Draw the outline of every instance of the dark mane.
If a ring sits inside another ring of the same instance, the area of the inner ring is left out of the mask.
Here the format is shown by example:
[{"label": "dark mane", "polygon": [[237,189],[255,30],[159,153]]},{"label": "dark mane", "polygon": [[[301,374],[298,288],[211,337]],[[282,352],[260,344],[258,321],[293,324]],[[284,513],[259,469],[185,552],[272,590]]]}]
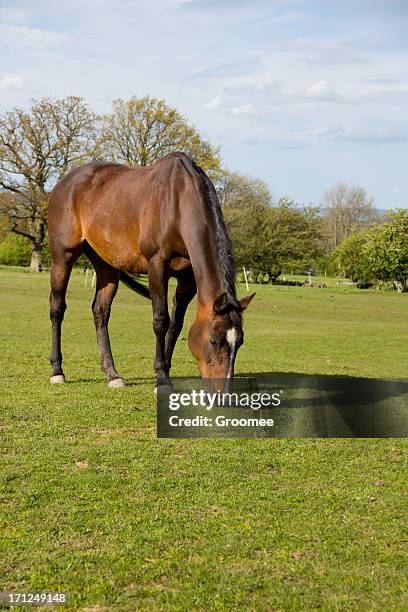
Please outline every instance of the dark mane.
[{"label": "dark mane", "polygon": [[235,264],[230,237],[225,222],[218,197],[215,188],[213,184],[205,172],[192,159],[191,164],[199,177],[199,181],[203,195],[213,214],[215,225],[215,235],[217,251],[219,255],[220,262],[223,275],[224,287],[229,299],[229,303],[236,308],[240,308],[236,294],[236,286],[235,282],[236,274]]},{"label": "dark mane", "polygon": [[212,213],[214,221],[216,246],[221,268],[223,278],[224,288],[228,296],[228,302],[234,309],[241,310],[236,294],[236,283],[235,285],[236,272],[231,241],[229,235],[222,212],[220,203],[215,189],[213,184],[203,169],[187,156],[183,155],[183,161],[188,160],[196,178],[202,195],[205,201]]}]

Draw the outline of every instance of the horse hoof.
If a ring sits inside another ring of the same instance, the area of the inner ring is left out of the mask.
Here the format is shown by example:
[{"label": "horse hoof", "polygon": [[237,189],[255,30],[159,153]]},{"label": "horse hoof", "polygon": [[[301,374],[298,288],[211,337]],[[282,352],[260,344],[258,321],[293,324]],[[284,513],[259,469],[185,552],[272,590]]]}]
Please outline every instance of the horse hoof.
[{"label": "horse hoof", "polygon": [[126,386],[124,381],[123,379],[119,377],[108,382],[108,387],[111,388],[122,388]]},{"label": "horse hoof", "polygon": [[162,394],[170,394],[173,390],[173,386],[171,383],[168,383],[164,384],[156,385],[154,388],[154,394],[157,395],[158,393],[158,388]]},{"label": "horse hoof", "polygon": [[51,375],[50,382],[52,384],[64,384],[66,383],[64,375],[53,375],[52,377]]}]

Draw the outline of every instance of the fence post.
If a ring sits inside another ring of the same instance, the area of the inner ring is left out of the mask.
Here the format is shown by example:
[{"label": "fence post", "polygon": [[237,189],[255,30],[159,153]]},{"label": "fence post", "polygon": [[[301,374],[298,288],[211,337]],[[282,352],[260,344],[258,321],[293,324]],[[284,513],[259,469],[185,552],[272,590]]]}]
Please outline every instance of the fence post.
[{"label": "fence post", "polygon": [[249,287],[248,283],[246,270],[244,266],[243,267],[244,276],[246,285],[247,292],[249,292]]}]

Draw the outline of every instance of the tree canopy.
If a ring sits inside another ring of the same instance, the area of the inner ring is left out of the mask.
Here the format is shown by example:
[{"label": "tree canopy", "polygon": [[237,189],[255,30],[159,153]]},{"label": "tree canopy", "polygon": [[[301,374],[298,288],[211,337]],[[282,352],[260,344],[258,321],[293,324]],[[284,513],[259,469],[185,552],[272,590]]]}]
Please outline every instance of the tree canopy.
[{"label": "tree canopy", "polygon": [[49,189],[72,167],[92,158],[95,153],[95,115],[81,98],[70,96],[59,100],[48,98],[33,102],[29,111],[17,108],[0,117],[0,186],[13,197],[2,198],[0,212],[8,216],[11,231],[29,239],[32,246],[31,270],[39,271],[41,264],[41,254],[46,239],[47,227],[47,202]]},{"label": "tree canopy", "polygon": [[322,222],[317,209],[312,207],[299,207],[292,199],[282,198],[274,205],[272,201],[272,196],[266,184],[258,179],[253,179],[234,173],[226,173],[219,192],[225,218],[228,225],[234,247],[234,251],[238,266],[247,266],[257,272],[263,272],[273,278],[286,269],[312,266],[322,250]]},{"label": "tree canopy", "polygon": [[386,282],[395,284],[400,292],[407,290],[408,272],[408,209],[392,211],[383,224],[353,234],[344,240],[342,244],[334,251],[333,256],[337,262],[340,272],[354,280]]},{"label": "tree canopy", "polygon": [[145,96],[141,98],[133,97],[128,100],[118,99],[114,100],[112,112],[102,117],[99,139],[100,154],[105,159],[109,159],[115,162],[144,166],[153,164],[156,160],[173,151],[180,150],[192,156],[195,160],[209,175],[214,180],[219,179],[222,174],[219,150],[201,137],[197,131],[176,108],[169,106],[164,100]]},{"label": "tree canopy", "polygon": [[352,234],[375,224],[379,222],[379,214],[375,207],[373,198],[369,197],[365,189],[357,185],[349,185],[344,182],[339,182],[325,192],[323,200],[327,240],[329,249],[332,250],[339,246],[343,240]]},{"label": "tree canopy", "polygon": [[355,232],[343,240],[342,244],[331,254],[331,259],[338,274],[348,278],[355,282],[362,281],[370,281],[372,276],[365,248],[367,243],[367,232],[362,231]]},{"label": "tree canopy", "polygon": [[407,287],[408,273],[408,209],[393,211],[385,223],[371,230],[367,234],[367,241],[364,249],[368,260],[368,264],[374,278],[378,280],[389,281],[396,283],[400,291],[405,291]]}]

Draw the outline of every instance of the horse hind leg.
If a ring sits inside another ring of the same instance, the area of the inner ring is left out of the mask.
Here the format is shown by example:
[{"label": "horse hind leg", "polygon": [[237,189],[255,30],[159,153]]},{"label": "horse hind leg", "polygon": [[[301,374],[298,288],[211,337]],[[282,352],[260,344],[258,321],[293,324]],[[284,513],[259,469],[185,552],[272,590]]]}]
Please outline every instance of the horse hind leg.
[{"label": "horse hind leg", "polygon": [[52,330],[52,346],[50,358],[50,363],[52,367],[52,374],[50,379],[50,383],[55,384],[60,384],[65,383],[65,377],[62,368],[61,337],[61,329],[66,307],[65,296],[73,264],[81,252],[79,248],[77,251],[62,251],[57,254],[53,253],[50,278],[51,290],[49,302],[50,302],[50,315]]},{"label": "horse hind leg", "polygon": [[173,353],[177,340],[183,328],[184,318],[188,305],[194,297],[197,291],[195,279],[192,269],[189,268],[179,276],[176,290],[174,295],[172,312],[170,322],[165,341],[165,360],[168,373],[170,372]]},{"label": "horse hind leg", "polygon": [[109,387],[114,388],[124,387],[125,383],[116,370],[111,350],[108,327],[112,302],[116,294],[118,286],[120,272],[105,262],[93,251],[88,247],[86,253],[93,264],[97,275],[97,283],[95,296],[93,302],[92,307],[102,370],[105,374],[107,378]]},{"label": "horse hind leg", "polygon": [[165,341],[170,322],[170,318],[168,312],[168,273],[167,264],[158,254],[150,259],[148,269],[149,286],[151,297],[153,313],[153,328],[156,338],[156,354],[153,366],[156,376],[156,390],[158,386],[164,387],[171,385],[165,357]]}]

